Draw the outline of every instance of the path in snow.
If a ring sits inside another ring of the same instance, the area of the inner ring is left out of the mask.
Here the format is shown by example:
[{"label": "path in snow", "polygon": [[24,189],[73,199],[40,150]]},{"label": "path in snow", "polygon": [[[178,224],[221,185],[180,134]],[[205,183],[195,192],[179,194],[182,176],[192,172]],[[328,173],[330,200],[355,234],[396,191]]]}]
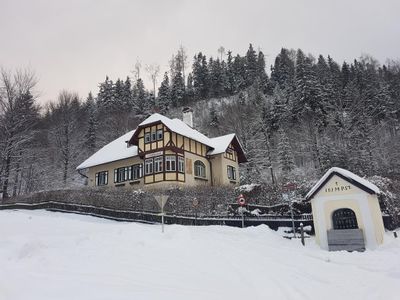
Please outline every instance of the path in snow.
[{"label": "path in snow", "polygon": [[0,299],[69,299],[218,299],[400,299],[400,240],[388,234],[384,245],[377,250],[362,253],[330,252],[320,250],[312,239],[308,239],[306,247],[302,247],[299,240],[287,240],[265,226],[242,229],[222,226],[190,227],[175,225],[166,226],[166,233],[162,235],[160,226],[131,223],[122,223],[85,216],[41,211],[0,211]]}]

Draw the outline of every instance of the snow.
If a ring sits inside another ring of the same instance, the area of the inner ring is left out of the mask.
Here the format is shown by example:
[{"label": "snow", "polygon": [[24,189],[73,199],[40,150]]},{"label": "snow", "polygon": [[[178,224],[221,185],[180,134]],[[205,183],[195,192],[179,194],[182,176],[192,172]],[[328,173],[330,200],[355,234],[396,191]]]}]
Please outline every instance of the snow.
[{"label": "snow", "polygon": [[209,151],[208,153],[209,155],[213,155],[223,153],[225,152],[235,136],[235,134],[229,134],[227,135],[221,136],[219,137],[211,138],[211,142],[213,146],[214,149]]},{"label": "snow", "polygon": [[[235,136],[235,134],[231,134],[211,139],[189,126],[181,120],[176,118],[175,119],[171,119],[160,114],[154,113],[142,122],[138,127],[160,121],[172,131],[174,132],[190,138],[206,145],[213,149],[208,152],[209,155],[224,153]],[[134,130],[127,133],[106,145],[82,163],[76,168],[77,170],[82,169],[131,157],[139,155],[137,146],[133,146],[127,147],[126,141],[129,141],[135,132]]]},{"label": "snow", "polygon": [[266,226],[250,227],[245,229],[221,226],[196,227],[175,225],[167,225],[162,235],[160,226],[110,221],[92,217],[42,211],[0,211],[0,299],[14,300],[79,299],[267,299],[399,299],[400,269],[400,239],[395,239],[388,232],[384,245],[375,250],[361,253],[329,252],[320,249],[315,243],[313,237],[306,239],[306,247],[302,246],[299,239],[283,239],[280,231],[274,232]]},{"label": "snow", "polygon": [[113,141],[103,147],[98,151],[87,159],[76,168],[77,170],[86,168],[94,166],[127,158],[139,155],[138,154],[138,150],[137,146],[133,146],[127,147],[127,142],[131,138],[135,131],[135,129],[125,134]]},{"label": "snow", "polygon": [[326,179],[330,174],[334,172],[338,173],[347,178],[358,182],[371,190],[377,194],[380,194],[380,189],[375,185],[363,178],[362,178],[355,174],[347,170],[337,167],[331,167],[324,175],[313,187],[307,194],[305,198],[308,199],[319,187]]},{"label": "snow", "polygon": [[256,184],[252,183],[253,184],[245,184],[240,186],[236,188],[237,191],[242,192],[249,192],[253,191],[254,188],[260,187],[260,184]]}]

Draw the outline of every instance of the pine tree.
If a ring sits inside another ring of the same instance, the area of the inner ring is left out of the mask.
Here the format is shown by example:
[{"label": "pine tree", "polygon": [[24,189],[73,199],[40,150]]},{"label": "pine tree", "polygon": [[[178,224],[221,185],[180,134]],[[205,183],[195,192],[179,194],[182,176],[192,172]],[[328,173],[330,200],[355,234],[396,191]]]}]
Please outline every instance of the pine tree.
[{"label": "pine tree", "polygon": [[271,83],[273,89],[277,85],[279,85],[281,89],[287,89],[291,90],[293,88],[293,84],[295,73],[295,65],[292,53],[288,49],[282,48],[280,53],[275,59],[274,65],[271,72]]},{"label": "pine tree", "polygon": [[124,83],[121,96],[122,97],[121,101],[124,111],[128,112],[132,112],[134,107],[134,100],[132,94],[132,86],[131,81],[129,77],[127,77]]},{"label": "pine tree", "polygon": [[245,59],[245,76],[246,86],[249,86],[253,84],[257,76],[259,69],[258,71],[259,68],[257,60],[257,55],[254,49],[253,48],[252,44],[250,44]]},{"label": "pine tree", "polygon": [[135,112],[138,114],[144,114],[146,113],[147,105],[147,100],[146,93],[143,82],[141,78],[138,78],[134,86],[133,90],[133,94],[135,106]]},{"label": "pine tree", "polygon": [[85,144],[89,150],[89,154],[94,152],[96,148],[97,132],[97,115],[95,102],[92,93],[90,92],[88,96],[85,105],[86,103],[87,119],[87,129],[85,135]]},{"label": "pine tree", "polygon": [[114,99],[115,95],[114,90],[114,85],[112,81],[112,79],[111,81],[107,75],[106,78],[104,82],[100,84],[98,96],[97,94],[97,103],[100,111],[103,113],[109,114],[110,112],[114,112]]},{"label": "pine tree", "polygon": [[259,51],[257,59],[257,73],[256,77],[259,82],[259,85],[264,94],[270,93],[269,94],[272,92],[267,89],[269,88],[268,81],[268,76],[266,73],[265,67],[266,67],[265,63],[265,59],[264,55],[262,51]]},{"label": "pine tree", "polygon": [[177,72],[172,80],[171,87],[171,102],[173,107],[176,107],[184,105],[185,95],[185,86],[183,77],[181,72]]},{"label": "pine tree", "polygon": [[227,83],[226,90],[229,95],[233,95],[236,91],[235,86],[235,76],[234,72],[233,63],[232,52],[230,51],[228,51],[227,62],[226,69],[226,73]]},{"label": "pine tree", "polygon": [[164,114],[168,111],[171,104],[171,93],[169,83],[169,79],[168,74],[169,73],[165,72],[163,81],[162,82],[160,87],[159,88],[158,93],[157,106],[160,111],[160,113]]},{"label": "pine tree", "polygon": [[208,66],[209,66],[210,89],[210,96],[213,97],[220,97],[224,95],[223,71],[219,59],[215,60],[212,59],[214,58],[210,58]]},{"label": "pine tree", "polygon": [[246,71],[245,58],[240,57],[240,55],[237,55],[234,59],[232,69],[233,67],[234,87],[234,92],[236,93],[245,89],[246,85]]}]

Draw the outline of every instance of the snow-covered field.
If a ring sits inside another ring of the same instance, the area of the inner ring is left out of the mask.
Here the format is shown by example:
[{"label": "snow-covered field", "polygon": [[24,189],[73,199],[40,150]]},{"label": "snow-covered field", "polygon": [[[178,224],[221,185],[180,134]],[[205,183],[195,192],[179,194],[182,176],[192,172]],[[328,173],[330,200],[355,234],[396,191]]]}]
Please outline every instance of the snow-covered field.
[{"label": "snow-covered field", "polygon": [[162,235],[160,226],[109,221],[86,216],[38,211],[0,211],[0,299],[46,300],[71,299],[204,299],[364,299],[400,299],[400,240],[388,234],[384,245],[377,250],[362,253],[330,252],[320,250],[312,239],[307,239],[307,247],[302,247],[299,240],[287,240],[265,226],[242,229],[218,226],[200,227],[166,226],[166,232]]}]

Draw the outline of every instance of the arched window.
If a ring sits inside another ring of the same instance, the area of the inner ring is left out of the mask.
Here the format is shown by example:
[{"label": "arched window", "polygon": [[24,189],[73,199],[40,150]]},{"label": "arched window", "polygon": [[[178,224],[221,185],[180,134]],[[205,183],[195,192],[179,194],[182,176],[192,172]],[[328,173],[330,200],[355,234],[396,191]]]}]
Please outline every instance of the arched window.
[{"label": "arched window", "polygon": [[203,162],[202,162],[198,160],[194,162],[194,173],[196,177],[206,178],[206,168]]},{"label": "arched window", "polygon": [[355,214],[354,211],[348,208],[342,208],[344,209],[339,209],[333,212],[332,216],[333,228],[338,230],[343,229],[357,229],[358,227],[357,219]]}]

